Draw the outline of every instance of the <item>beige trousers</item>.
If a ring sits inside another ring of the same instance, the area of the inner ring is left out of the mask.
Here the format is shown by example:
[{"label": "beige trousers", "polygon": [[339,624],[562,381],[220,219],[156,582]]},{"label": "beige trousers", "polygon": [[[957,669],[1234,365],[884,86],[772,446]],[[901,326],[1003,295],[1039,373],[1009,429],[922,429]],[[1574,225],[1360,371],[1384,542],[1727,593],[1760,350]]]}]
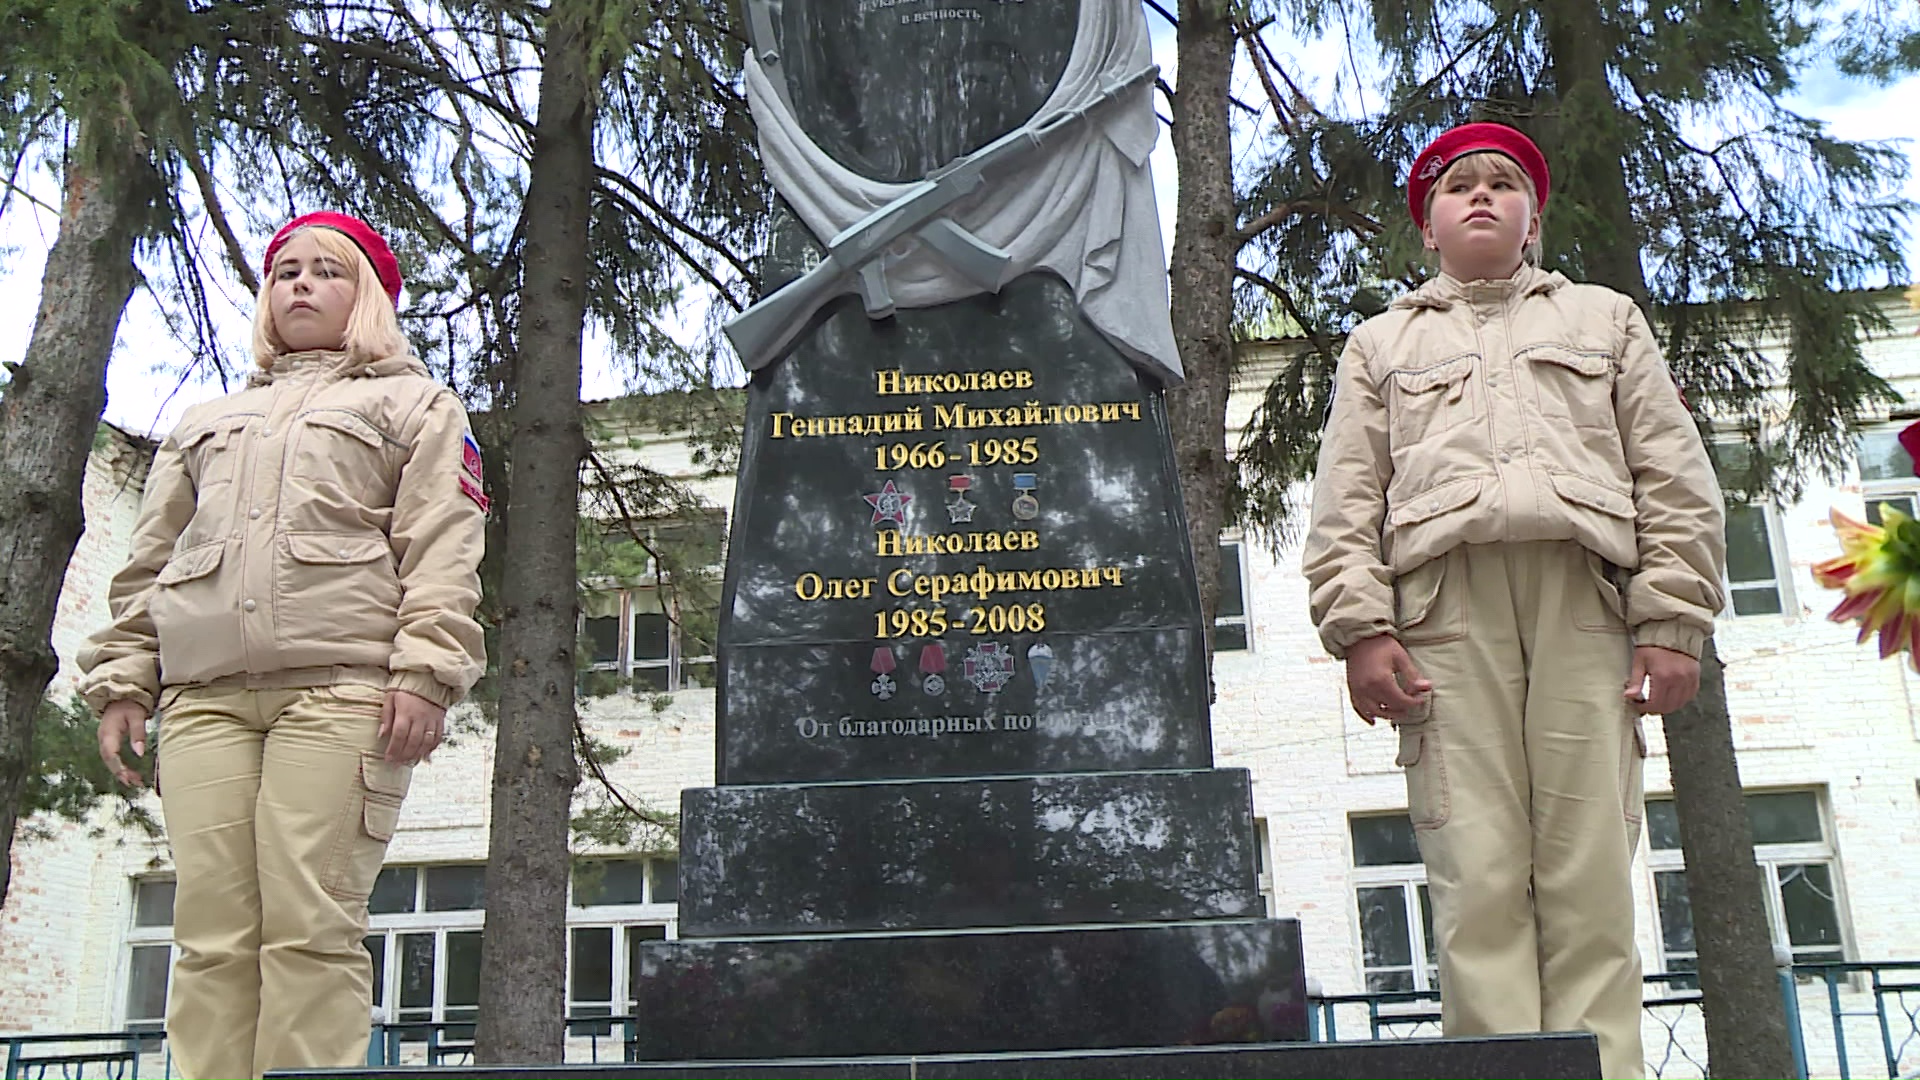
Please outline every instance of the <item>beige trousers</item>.
[{"label": "beige trousers", "polygon": [[164,819],[177,873],[174,931],[177,953],[169,992],[166,1031],[177,1069],[186,1078],[257,1077],[269,1069],[364,1066],[370,1027],[371,961],[363,945],[369,898],[408,785],[412,768],[385,763],[376,741],[384,690],[376,686],[343,683],[304,689],[187,688],[162,694],[159,769]]},{"label": "beige trousers", "polygon": [[1602,560],[1574,542],[1461,546],[1396,581],[1398,635],[1433,688],[1429,717],[1400,725],[1399,764],[1406,768],[1410,810],[1430,886],[1440,977],[1444,1034],[1453,1036],[1585,1029],[1597,1035],[1605,1078],[1644,1076],[1640,1031],[1641,969],[1634,932],[1631,862],[1641,826],[1643,743],[1639,720],[1622,698],[1632,654],[1619,592]]}]

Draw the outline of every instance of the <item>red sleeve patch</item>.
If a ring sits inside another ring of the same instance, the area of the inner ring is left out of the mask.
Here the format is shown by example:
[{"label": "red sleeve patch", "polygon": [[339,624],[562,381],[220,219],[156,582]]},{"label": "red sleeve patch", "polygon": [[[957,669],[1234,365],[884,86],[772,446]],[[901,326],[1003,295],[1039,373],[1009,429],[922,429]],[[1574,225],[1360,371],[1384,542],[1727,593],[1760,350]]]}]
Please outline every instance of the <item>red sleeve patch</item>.
[{"label": "red sleeve patch", "polygon": [[467,474],[463,471],[458,480],[461,493],[470,499],[485,513],[490,510],[490,500],[485,494],[480,482]]}]

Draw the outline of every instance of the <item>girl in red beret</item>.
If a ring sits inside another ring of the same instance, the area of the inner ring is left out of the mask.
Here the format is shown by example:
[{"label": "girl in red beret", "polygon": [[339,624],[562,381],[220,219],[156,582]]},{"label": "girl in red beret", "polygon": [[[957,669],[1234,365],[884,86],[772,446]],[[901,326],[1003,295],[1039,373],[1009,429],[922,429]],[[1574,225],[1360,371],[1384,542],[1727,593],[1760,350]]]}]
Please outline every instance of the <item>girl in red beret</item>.
[{"label": "girl in red beret", "polygon": [[83,694],[100,715],[100,754],[122,783],[140,784],[121,749],[144,755],[148,715],[160,714],[156,774],[177,880],[173,926],[176,949],[166,1020],[171,1056],[184,1077],[259,1077],[264,1071],[364,1065],[372,998],[366,908],[415,765],[440,744],[446,711],[477,680],[484,663],[481,629],[474,620],[486,505],[478,456],[461,403],[413,357],[394,313],[402,277],[388,244],[363,221],[328,212],[294,219],[268,244],[252,339],[258,367],[245,390],[193,407],[155,453],[128,563],[110,585],[111,624],[93,635],[81,658]]},{"label": "girl in red beret", "polygon": [[1624,295],[1538,269],[1540,222],[1551,178],[1539,149],[1515,128],[1477,122],[1447,131],[1413,161],[1408,206],[1440,274],[1352,332],[1338,368],[1334,401],[1323,437],[1304,559],[1313,616],[1327,650],[1346,661],[1350,704],[1368,724],[1385,717],[1397,727],[1411,815],[1430,885],[1446,1035],[1582,1030],[1596,1033],[1605,1077],[1641,1076],[1641,968],[1635,940],[1630,868],[1642,823],[1642,714],[1666,713],[1690,701],[1698,687],[1698,656],[1723,601],[1723,505],[1708,455],[1644,316]]}]

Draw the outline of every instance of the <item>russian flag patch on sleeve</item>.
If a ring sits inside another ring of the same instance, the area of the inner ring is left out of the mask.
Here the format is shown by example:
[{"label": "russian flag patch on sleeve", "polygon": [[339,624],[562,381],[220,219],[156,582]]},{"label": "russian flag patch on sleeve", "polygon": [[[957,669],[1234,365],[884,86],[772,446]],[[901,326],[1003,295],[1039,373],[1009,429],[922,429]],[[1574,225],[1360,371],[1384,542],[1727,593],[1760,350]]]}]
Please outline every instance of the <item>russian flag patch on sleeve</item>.
[{"label": "russian flag patch on sleeve", "polygon": [[463,434],[462,461],[462,466],[465,472],[477,480],[483,479],[483,467],[481,453],[476,441],[471,433]]},{"label": "russian flag patch on sleeve", "polygon": [[472,500],[484,513],[489,511],[490,501],[484,491],[482,456],[477,442],[469,432],[463,435],[461,470],[458,480],[461,493]]}]

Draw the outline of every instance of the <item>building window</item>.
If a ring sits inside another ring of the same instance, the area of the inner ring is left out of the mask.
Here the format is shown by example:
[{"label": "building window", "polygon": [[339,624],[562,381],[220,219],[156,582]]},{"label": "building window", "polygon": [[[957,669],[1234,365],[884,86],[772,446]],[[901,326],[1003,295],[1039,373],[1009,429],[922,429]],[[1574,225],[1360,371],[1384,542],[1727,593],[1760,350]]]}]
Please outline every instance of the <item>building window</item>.
[{"label": "building window", "polygon": [[1263,818],[1254,818],[1254,854],[1257,888],[1262,898],[1268,918],[1278,918],[1278,903],[1273,881],[1273,876],[1269,854],[1270,840],[1267,821]]},{"label": "building window", "polygon": [[137,879],[132,882],[134,893],[133,924],[128,933],[127,983],[123,1013],[127,1031],[159,1031],[164,1024],[173,957],[172,930],[175,882],[168,879]]},{"label": "building window", "polygon": [[[363,941],[372,961],[373,1005],[392,1023],[443,1023],[442,1038],[470,1039],[478,1008],[485,901],[485,864],[389,865],[381,870],[369,900],[369,932]],[[568,914],[568,1016],[633,1015],[636,1011],[640,944],[671,937],[677,924],[678,862],[670,857],[582,860],[572,876]],[[164,1023],[173,953],[172,929],[175,883],[166,879],[135,879],[124,1010],[127,1030],[159,1030]],[[424,1031],[404,1037],[424,1040]]]},{"label": "building window", "polygon": [[1430,895],[1409,816],[1404,812],[1380,815],[1354,815],[1348,820],[1353,853],[1353,878],[1362,955],[1362,973],[1367,992],[1438,990],[1438,977]]},{"label": "building window", "polygon": [[602,679],[583,678],[583,686],[596,687],[606,678],[640,692],[659,692],[713,685],[721,561],[723,557],[724,514],[718,510],[637,524],[635,531],[645,538],[644,546],[629,532],[614,532],[582,542],[581,564],[591,576],[583,599],[582,644],[593,672]]},{"label": "building window", "polygon": [[[1804,790],[1746,794],[1745,803],[1751,825],[1769,926],[1775,947],[1790,950],[1795,963],[1841,962],[1847,957],[1840,874],[1820,791]],[[1646,816],[1665,967],[1670,972],[1697,971],[1697,955],[1680,842],[1677,805],[1667,797],[1647,800]]]},{"label": "building window", "polygon": [[1236,540],[1222,542],[1219,546],[1219,594],[1214,625],[1214,652],[1250,650],[1250,633],[1247,615],[1248,608],[1245,581],[1244,545]]},{"label": "building window", "polygon": [[[638,1015],[638,978],[641,968],[640,947],[646,941],[664,940],[677,917],[678,863],[674,858],[585,859],[575,865],[570,902],[567,995],[567,1017]],[[571,1032],[577,1035],[595,1033],[577,1025]],[[597,1033],[611,1033],[610,1024]]]},{"label": "building window", "polygon": [[1777,615],[1790,610],[1790,571],[1778,512],[1771,502],[1746,495],[1760,486],[1754,476],[1751,449],[1743,439],[1718,439],[1711,445],[1711,455],[1726,499],[1727,585],[1731,614],[1736,616]]},{"label": "building window", "polygon": [[[468,1025],[477,1017],[485,898],[485,867],[481,863],[425,866],[387,866],[379,873],[369,903],[369,932],[364,941],[373,963],[373,1003],[391,1023],[435,1022]],[[470,1025],[445,1030],[442,1034],[455,1039],[472,1037]]]},{"label": "building window", "polygon": [[1914,462],[1896,438],[1902,424],[1871,427],[1856,437],[1856,453],[1865,501],[1865,510],[1868,523],[1876,525],[1882,524],[1882,510],[1890,506],[1913,518],[1920,501],[1915,495],[1920,492],[1920,481],[1914,476]]},{"label": "building window", "polygon": [[[692,686],[710,686],[714,684],[712,630],[717,621],[717,605],[692,616],[683,596],[653,588],[593,592],[586,601],[582,629],[588,644],[591,667],[597,672],[617,674],[621,682],[638,691],[664,692]],[[688,624],[691,617],[709,629],[702,632]]]}]

